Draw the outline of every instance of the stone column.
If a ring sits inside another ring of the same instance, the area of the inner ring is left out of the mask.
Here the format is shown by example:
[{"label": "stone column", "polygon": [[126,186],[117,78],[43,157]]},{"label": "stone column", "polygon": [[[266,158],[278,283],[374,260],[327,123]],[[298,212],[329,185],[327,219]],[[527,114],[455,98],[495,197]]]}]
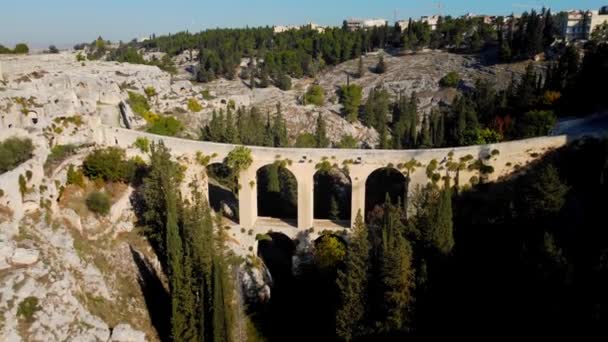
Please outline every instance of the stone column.
[{"label": "stone column", "polygon": [[351,228],[354,226],[358,212],[360,211],[365,220],[365,205],[366,185],[367,177],[372,172],[368,170],[363,166],[359,166],[355,165],[350,167],[350,172],[349,172],[352,184],[351,209]]},{"label": "stone column", "polygon": [[256,223],[258,210],[257,203],[257,190],[256,173],[255,168],[251,167],[249,169],[241,172],[239,176],[239,182],[240,188],[238,193],[239,203],[239,222],[241,227],[247,229],[252,229]]},{"label": "stone column", "polygon": [[298,185],[298,194],[297,192],[298,200],[298,215],[297,224],[299,230],[305,230],[313,227],[314,221],[314,176],[315,170],[314,165],[306,163],[308,164],[295,164],[289,167],[290,171],[295,175]]}]

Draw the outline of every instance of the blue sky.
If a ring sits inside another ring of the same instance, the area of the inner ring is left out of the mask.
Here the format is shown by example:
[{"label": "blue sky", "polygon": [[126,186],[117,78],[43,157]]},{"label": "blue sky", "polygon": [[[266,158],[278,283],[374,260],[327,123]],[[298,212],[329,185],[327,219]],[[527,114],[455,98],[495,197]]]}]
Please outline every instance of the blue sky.
[{"label": "blue sky", "polygon": [[[417,17],[428,14],[434,14],[438,11],[436,1],[430,0],[203,0],[3,0],[0,6],[0,44],[11,46],[18,42],[26,42],[35,47],[45,47],[52,43],[61,46],[83,41],[91,41],[100,35],[107,39],[128,41],[132,38],[180,31],[187,29],[193,31],[216,27],[235,27],[305,23],[310,21],[327,25],[340,25],[343,19],[349,17],[381,17],[392,21],[396,8],[400,18]],[[494,14],[519,13],[534,6],[539,7],[543,5],[558,10],[575,8],[586,9],[595,9],[608,4],[608,0],[547,0],[543,1],[523,0],[443,0],[443,14],[460,15],[468,12]]]}]

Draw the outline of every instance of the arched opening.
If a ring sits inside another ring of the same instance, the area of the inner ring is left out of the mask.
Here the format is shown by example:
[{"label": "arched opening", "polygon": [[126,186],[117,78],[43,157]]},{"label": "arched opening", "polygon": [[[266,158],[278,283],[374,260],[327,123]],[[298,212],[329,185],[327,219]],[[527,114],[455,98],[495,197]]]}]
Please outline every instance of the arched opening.
[{"label": "arched opening", "polygon": [[217,212],[222,212],[223,216],[238,223],[239,217],[239,207],[236,181],[232,175],[231,170],[223,163],[213,163],[206,167],[208,179],[208,185],[209,203],[212,209]]},{"label": "arched opening", "polygon": [[275,232],[271,232],[266,234],[258,240],[258,256],[263,260],[269,271],[273,280],[273,287],[281,287],[282,283],[292,278],[293,255],[294,255],[296,246],[294,241],[284,234]]},{"label": "arched opening", "polygon": [[346,227],[350,227],[352,185],[350,177],[342,170],[336,167],[332,167],[327,169],[321,169],[314,174],[314,218],[321,220],[328,220]]},{"label": "arched opening", "polygon": [[382,206],[385,202],[388,195],[392,204],[403,203],[407,200],[408,180],[402,173],[395,169],[390,167],[386,167],[377,170],[370,174],[366,182],[366,197],[365,202],[366,214],[366,218],[369,218],[369,214],[377,207]]},{"label": "arched opening", "polygon": [[289,223],[295,227],[297,224],[297,181],[294,175],[284,166],[279,163],[274,163],[260,168],[257,172],[257,184],[258,216],[280,219]]}]

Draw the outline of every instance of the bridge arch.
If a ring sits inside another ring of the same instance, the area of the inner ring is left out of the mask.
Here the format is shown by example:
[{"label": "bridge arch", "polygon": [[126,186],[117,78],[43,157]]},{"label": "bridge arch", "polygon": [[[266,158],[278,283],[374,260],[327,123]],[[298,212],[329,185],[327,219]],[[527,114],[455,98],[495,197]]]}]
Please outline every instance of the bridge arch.
[{"label": "bridge arch", "polygon": [[239,223],[238,180],[234,178],[232,173],[225,163],[219,162],[215,162],[206,166],[208,193],[209,204],[214,211],[219,212],[221,211],[225,217]]},{"label": "bridge arch", "polygon": [[293,258],[296,248],[296,243],[285,234],[276,232],[270,232],[258,238],[258,243],[257,254],[268,268],[273,280],[275,286],[280,285],[276,283],[278,282],[287,280],[292,278]]},{"label": "bridge arch", "polygon": [[352,181],[348,173],[336,166],[326,168],[322,168],[316,171],[313,177],[314,185],[314,201],[314,219],[319,220],[328,220],[339,225],[350,227],[351,210],[352,200]]},{"label": "bridge arch", "polygon": [[387,166],[375,170],[366,178],[365,203],[366,213],[365,217],[367,218],[369,213],[374,210],[375,207],[381,205],[385,202],[387,196],[390,197],[391,203],[395,204],[399,202],[404,203],[407,199],[409,181],[407,177],[394,167]]},{"label": "bridge arch", "polygon": [[281,163],[276,162],[264,165],[257,169],[256,173],[258,217],[263,217],[283,220],[288,222],[293,226],[297,226],[298,212],[298,181],[295,174],[286,166]]}]

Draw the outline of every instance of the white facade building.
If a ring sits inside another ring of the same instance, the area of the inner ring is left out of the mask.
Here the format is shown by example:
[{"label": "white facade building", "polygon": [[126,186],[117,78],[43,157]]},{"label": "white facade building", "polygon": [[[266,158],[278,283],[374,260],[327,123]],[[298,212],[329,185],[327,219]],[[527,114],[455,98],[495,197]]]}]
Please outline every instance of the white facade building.
[{"label": "white facade building", "polygon": [[603,7],[600,11],[596,10],[589,11],[573,10],[567,12],[567,19],[562,27],[562,33],[566,40],[586,40],[590,38],[593,31],[603,24],[608,22],[608,7]]},{"label": "white facade building", "polygon": [[351,18],[344,21],[345,24],[350,30],[365,29],[369,28],[386,26],[388,22],[387,20],[379,18],[377,19],[355,19]]},{"label": "white facade building", "polygon": [[435,31],[437,27],[440,17],[439,15],[434,15],[432,16],[422,16],[420,20],[420,22],[427,23],[430,27],[432,31]]}]

